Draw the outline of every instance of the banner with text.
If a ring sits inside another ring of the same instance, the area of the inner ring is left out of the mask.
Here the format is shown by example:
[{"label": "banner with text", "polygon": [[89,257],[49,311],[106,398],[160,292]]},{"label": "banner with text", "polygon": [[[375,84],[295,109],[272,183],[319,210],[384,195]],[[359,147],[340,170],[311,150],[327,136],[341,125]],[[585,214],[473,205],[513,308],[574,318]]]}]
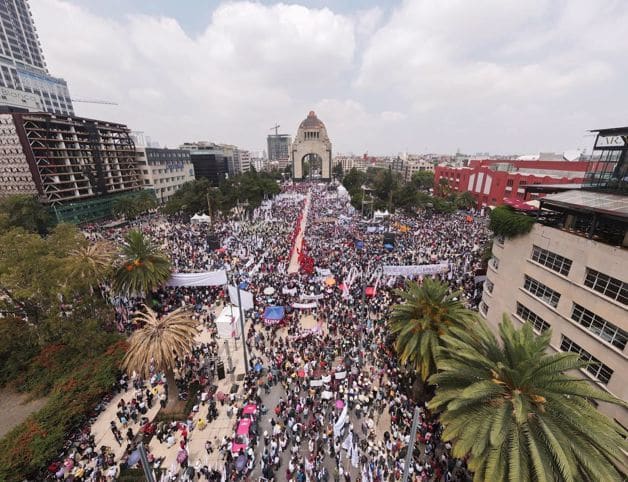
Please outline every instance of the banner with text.
[{"label": "banner with text", "polygon": [[383,275],[388,276],[410,276],[429,275],[447,272],[450,266],[446,263],[441,263],[439,264],[418,265],[396,266],[383,266]]}]

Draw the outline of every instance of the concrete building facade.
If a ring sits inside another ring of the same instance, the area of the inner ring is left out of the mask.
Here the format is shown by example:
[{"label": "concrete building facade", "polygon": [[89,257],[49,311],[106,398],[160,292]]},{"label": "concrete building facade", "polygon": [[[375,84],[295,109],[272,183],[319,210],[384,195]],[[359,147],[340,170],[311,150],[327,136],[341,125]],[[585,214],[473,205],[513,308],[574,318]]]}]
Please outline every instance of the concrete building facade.
[{"label": "concrete building facade", "polygon": [[195,179],[194,168],[190,156],[190,151],[179,149],[158,148],[146,147],[137,147],[137,162],[141,184],[144,189],[151,189],[154,191],[158,201],[164,203],[184,184]]},{"label": "concrete building facade", "polygon": [[[40,109],[50,113],[74,116],[74,111],[67,84],[63,79],[54,77],[49,74],[27,0],[2,0],[0,4],[0,87],[34,95],[39,99]],[[16,98],[16,94],[0,93],[0,105],[10,105],[11,100]],[[22,103],[21,107],[33,110],[38,110]]]},{"label": "concrete building facade", "polygon": [[[575,190],[558,189],[540,200],[539,212],[531,231],[527,234],[508,239],[495,237],[479,310],[493,328],[497,327],[505,312],[517,323],[529,323],[537,333],[551,329],[551,350],[574,352],[590,364],[580,371],[591,381],[624,401],[628,400],[628,268],[628,127],[598,131],[593,159],[585,175],[584,188]],[[628,408],[600,402],[598,408],[624,427],[628,427]]]},{"label": "concrete building facade", "polygon": [[309,162],[310,174],[319,177],[323,180],[330,180],[332,168],[332,146],[327,133],[326,128],[323,122],[319,120],[314,111],[310,111],[307,117],[300,123],[291,151],[291,159],[293,170],[293,178],[297,180],[301,180],[305,178],[303,170],[304,162]]},{"label": "concrete building facade", "polygon": [[[493,246],[493,258],[489,261],[483,296],[479,311],[495,329],[506,312],[515,323],[530,323],[537,332],[552,328],[551,347],[557,351],[576,351],[593,363],[584,373],[591,380],[621,399],[628,399],[628,290],[628,251],[624,248],[605,244],[561,229],[535,224],[530,234],[511,239],[495,239]],[[628,410],[604,403],[599,408],[628,428]]]}]

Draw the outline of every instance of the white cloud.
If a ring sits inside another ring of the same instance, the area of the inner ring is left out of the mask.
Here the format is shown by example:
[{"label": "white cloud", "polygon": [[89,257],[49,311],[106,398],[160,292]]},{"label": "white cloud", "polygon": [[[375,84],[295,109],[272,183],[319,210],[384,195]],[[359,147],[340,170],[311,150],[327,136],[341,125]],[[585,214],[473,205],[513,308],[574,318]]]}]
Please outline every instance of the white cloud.
[{"label": "white cloud", "polygon": [[67,79],[73,95],[119,102],[117,107],[77,103],[77,114],[125,123],[171,146],[189,140],[204,139],[233,143],[249,148],[263,148],[269,127],[279,120],[283,131],[292,134],[310,109],[315,109],[327,126],[336,151],[391,153],[407,150],[526,151],[575,148],[585,129],[624,123],[628,96],[624,84],[628,69],[623,51],[628,23],[628,3],[616,1],[560,0],[492,0],[435,2],[431,0],[407,0],[392,10],[378,7],[342,15],[329,8],[316,9],[280,3],[272,5],[240,1],[220,3],[201,34],[190,36],[174,18],[133,14],[118,20],[101,17],[76,4],[79,0],[31,0],[31,6],[51,72]]}]

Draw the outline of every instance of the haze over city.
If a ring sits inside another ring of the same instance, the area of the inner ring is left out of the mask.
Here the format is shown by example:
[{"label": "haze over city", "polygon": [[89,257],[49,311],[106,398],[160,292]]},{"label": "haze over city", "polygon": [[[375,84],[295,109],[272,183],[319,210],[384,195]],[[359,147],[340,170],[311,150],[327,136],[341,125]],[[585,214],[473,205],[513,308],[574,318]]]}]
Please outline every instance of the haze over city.
[{"label": "haze over city", "polygon": [[628,3],[619,1],[501,1],[405,2],[309,1],[290,4],[274,2],[158,1],[32,0],[31,7],[51,73],[64,76],[74,97],[109,100],[120,105],[76,104],[77,115],[119,121],[146,132],[162,144],[173,147],[189,139],[210,139],[260,151],[265,148],[265,137],[276,121],[283,126],[279,130],[292,136],[305,111],[315,110],[334,134],[336,153],[396,154],[401,151],[523,154],[591,147],[591,138],[583,137],[589,129],[625,123],[627,62],[624,53],[628,15]]}]

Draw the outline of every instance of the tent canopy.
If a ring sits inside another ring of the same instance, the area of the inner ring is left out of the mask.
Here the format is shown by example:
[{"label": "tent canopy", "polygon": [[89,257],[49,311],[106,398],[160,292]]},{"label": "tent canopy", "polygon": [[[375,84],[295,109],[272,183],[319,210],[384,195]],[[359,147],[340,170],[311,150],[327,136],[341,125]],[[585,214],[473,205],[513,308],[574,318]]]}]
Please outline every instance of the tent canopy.
[{"label": "tent canopy", "polygon": [[204,214],[198,215],[200,214],[195,214],[191,219],[192,224],[207,223],[209,223],[211,220],[210,216]]},{"label": "tent canopy", "polygon": [[283,319],[285,315],[285,310],[283,306],[268,306],[265,310],[263,316],[264,319],[267,320],[279,321]]}]

